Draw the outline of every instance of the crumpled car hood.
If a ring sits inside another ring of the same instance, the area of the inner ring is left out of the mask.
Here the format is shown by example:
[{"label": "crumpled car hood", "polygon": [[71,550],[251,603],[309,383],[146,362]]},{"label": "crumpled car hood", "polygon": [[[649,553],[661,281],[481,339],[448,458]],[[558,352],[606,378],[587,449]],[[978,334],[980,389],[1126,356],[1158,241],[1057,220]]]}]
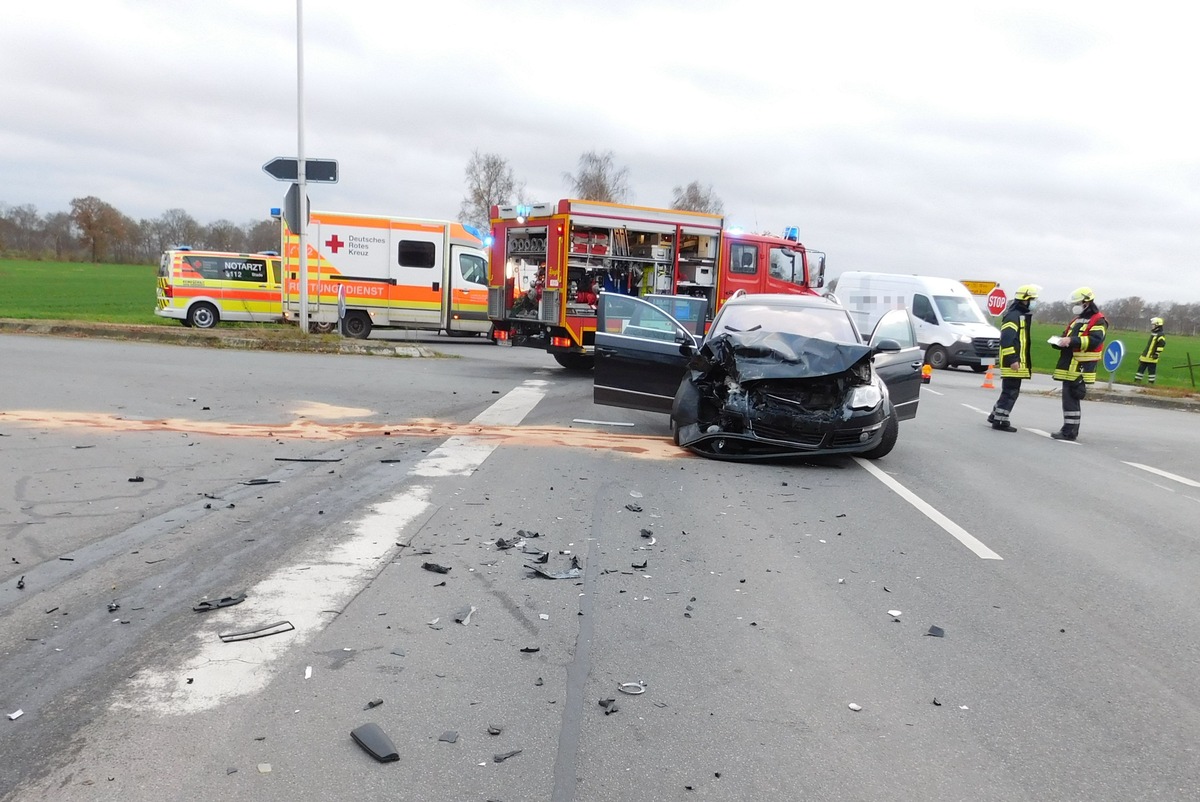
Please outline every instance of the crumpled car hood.
[{"label": "crumpled car hood", "polygon": [[741,333],[723,333],[706,342],[693,358],[689,366],[691,370],[707,373],[720,366],[729,378],[740,383],[769,379],[813,378],[841,373],[851,369],[858,362],[870,358],[871,350],[867,345],[844,344],[779,332],[745,332]]}]

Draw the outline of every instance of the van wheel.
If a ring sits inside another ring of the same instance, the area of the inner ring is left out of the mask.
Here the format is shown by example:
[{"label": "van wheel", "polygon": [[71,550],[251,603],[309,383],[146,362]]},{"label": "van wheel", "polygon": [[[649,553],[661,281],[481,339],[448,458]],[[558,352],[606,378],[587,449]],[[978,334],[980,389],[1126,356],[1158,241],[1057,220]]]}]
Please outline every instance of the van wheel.
[{"label": "van wheel", "polygon": [[972,365],[971,367],[974,372],[979,373],[983,373],[987,370],[987,366],[981,365]]},{"label": "van wheel", "polygon": [[898,437],[898,418],[893,410],[884,428],[883,436],[879,443],[872,449],[861,454],[865,459],[875,460],[887,455],[893,449]]},{"label": "van wheel", "polygon": [[594,359],[593,355],[572,353],[556,353],[554,356],[555,360],[563,367],[569,370],[574,371],[584,372],[592,370],[594,366]]},{"label": "van wheel", "polygon": [[309,327],[310,333],[317,334],[323,334],[335,332],[336,324],[332,323],[320,323],[310,322]]},{"label": "van wheel", "polygon": [[210,329],[215,327],[219,321],[219,315],[216,308],[210,304],[201,302],[196,304],[189,308],[185,323],[190,326],[200,329]]},{"label": "van wheel", "polygon": [[925,361],[935,369],[940,370],[948,368],[949,364],[949,357],[947,351],[942,347],[938,345],[933,345],[926,351]]},{"label": "van wheel", "polygon": [[358,339],[368,339],[372,328],[371,320],[365,312],[359,311],[347,312],[342,322],[342,334],[348,337]]}]

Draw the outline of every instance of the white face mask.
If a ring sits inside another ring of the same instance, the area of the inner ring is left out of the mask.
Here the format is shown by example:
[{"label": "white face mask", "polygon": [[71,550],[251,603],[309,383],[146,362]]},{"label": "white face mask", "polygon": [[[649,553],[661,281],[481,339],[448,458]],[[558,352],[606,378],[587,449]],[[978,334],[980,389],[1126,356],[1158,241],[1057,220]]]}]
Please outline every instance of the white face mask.
[{"label": "white face mask", "polygon": [[1084,307],[1082,304],[1076,304],[1072,306],[1072,313],[1076,315],[1082,314]]},{"label": "white face mask", "polygon": [[1038,303],[1036,299],[1032,299],[1028,301],[1028,308],[1031,314],[1036,310]]}]

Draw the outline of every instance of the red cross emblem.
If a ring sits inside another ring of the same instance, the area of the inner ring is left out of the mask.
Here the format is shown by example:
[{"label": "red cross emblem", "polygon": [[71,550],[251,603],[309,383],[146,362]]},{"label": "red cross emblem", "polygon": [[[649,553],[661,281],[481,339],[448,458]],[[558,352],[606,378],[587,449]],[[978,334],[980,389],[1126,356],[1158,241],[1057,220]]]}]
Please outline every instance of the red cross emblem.
[{"label": "red cross emblem", "polygon": [[335,233],[330,239],[325,242],[325,245],[335,254],[337,254],[340,248],[345,246],[344,242],[340,240]]}]

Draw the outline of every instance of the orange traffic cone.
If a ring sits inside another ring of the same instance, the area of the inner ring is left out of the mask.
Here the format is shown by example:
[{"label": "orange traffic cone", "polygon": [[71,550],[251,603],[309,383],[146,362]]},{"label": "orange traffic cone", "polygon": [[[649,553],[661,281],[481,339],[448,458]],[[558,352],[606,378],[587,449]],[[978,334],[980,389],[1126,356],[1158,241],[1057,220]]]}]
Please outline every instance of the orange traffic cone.
[{"label": "orange traffic cone", "polygon": [[985,389],[995,389],[993,382],[993,367],[988,364],[982,388]]}]

